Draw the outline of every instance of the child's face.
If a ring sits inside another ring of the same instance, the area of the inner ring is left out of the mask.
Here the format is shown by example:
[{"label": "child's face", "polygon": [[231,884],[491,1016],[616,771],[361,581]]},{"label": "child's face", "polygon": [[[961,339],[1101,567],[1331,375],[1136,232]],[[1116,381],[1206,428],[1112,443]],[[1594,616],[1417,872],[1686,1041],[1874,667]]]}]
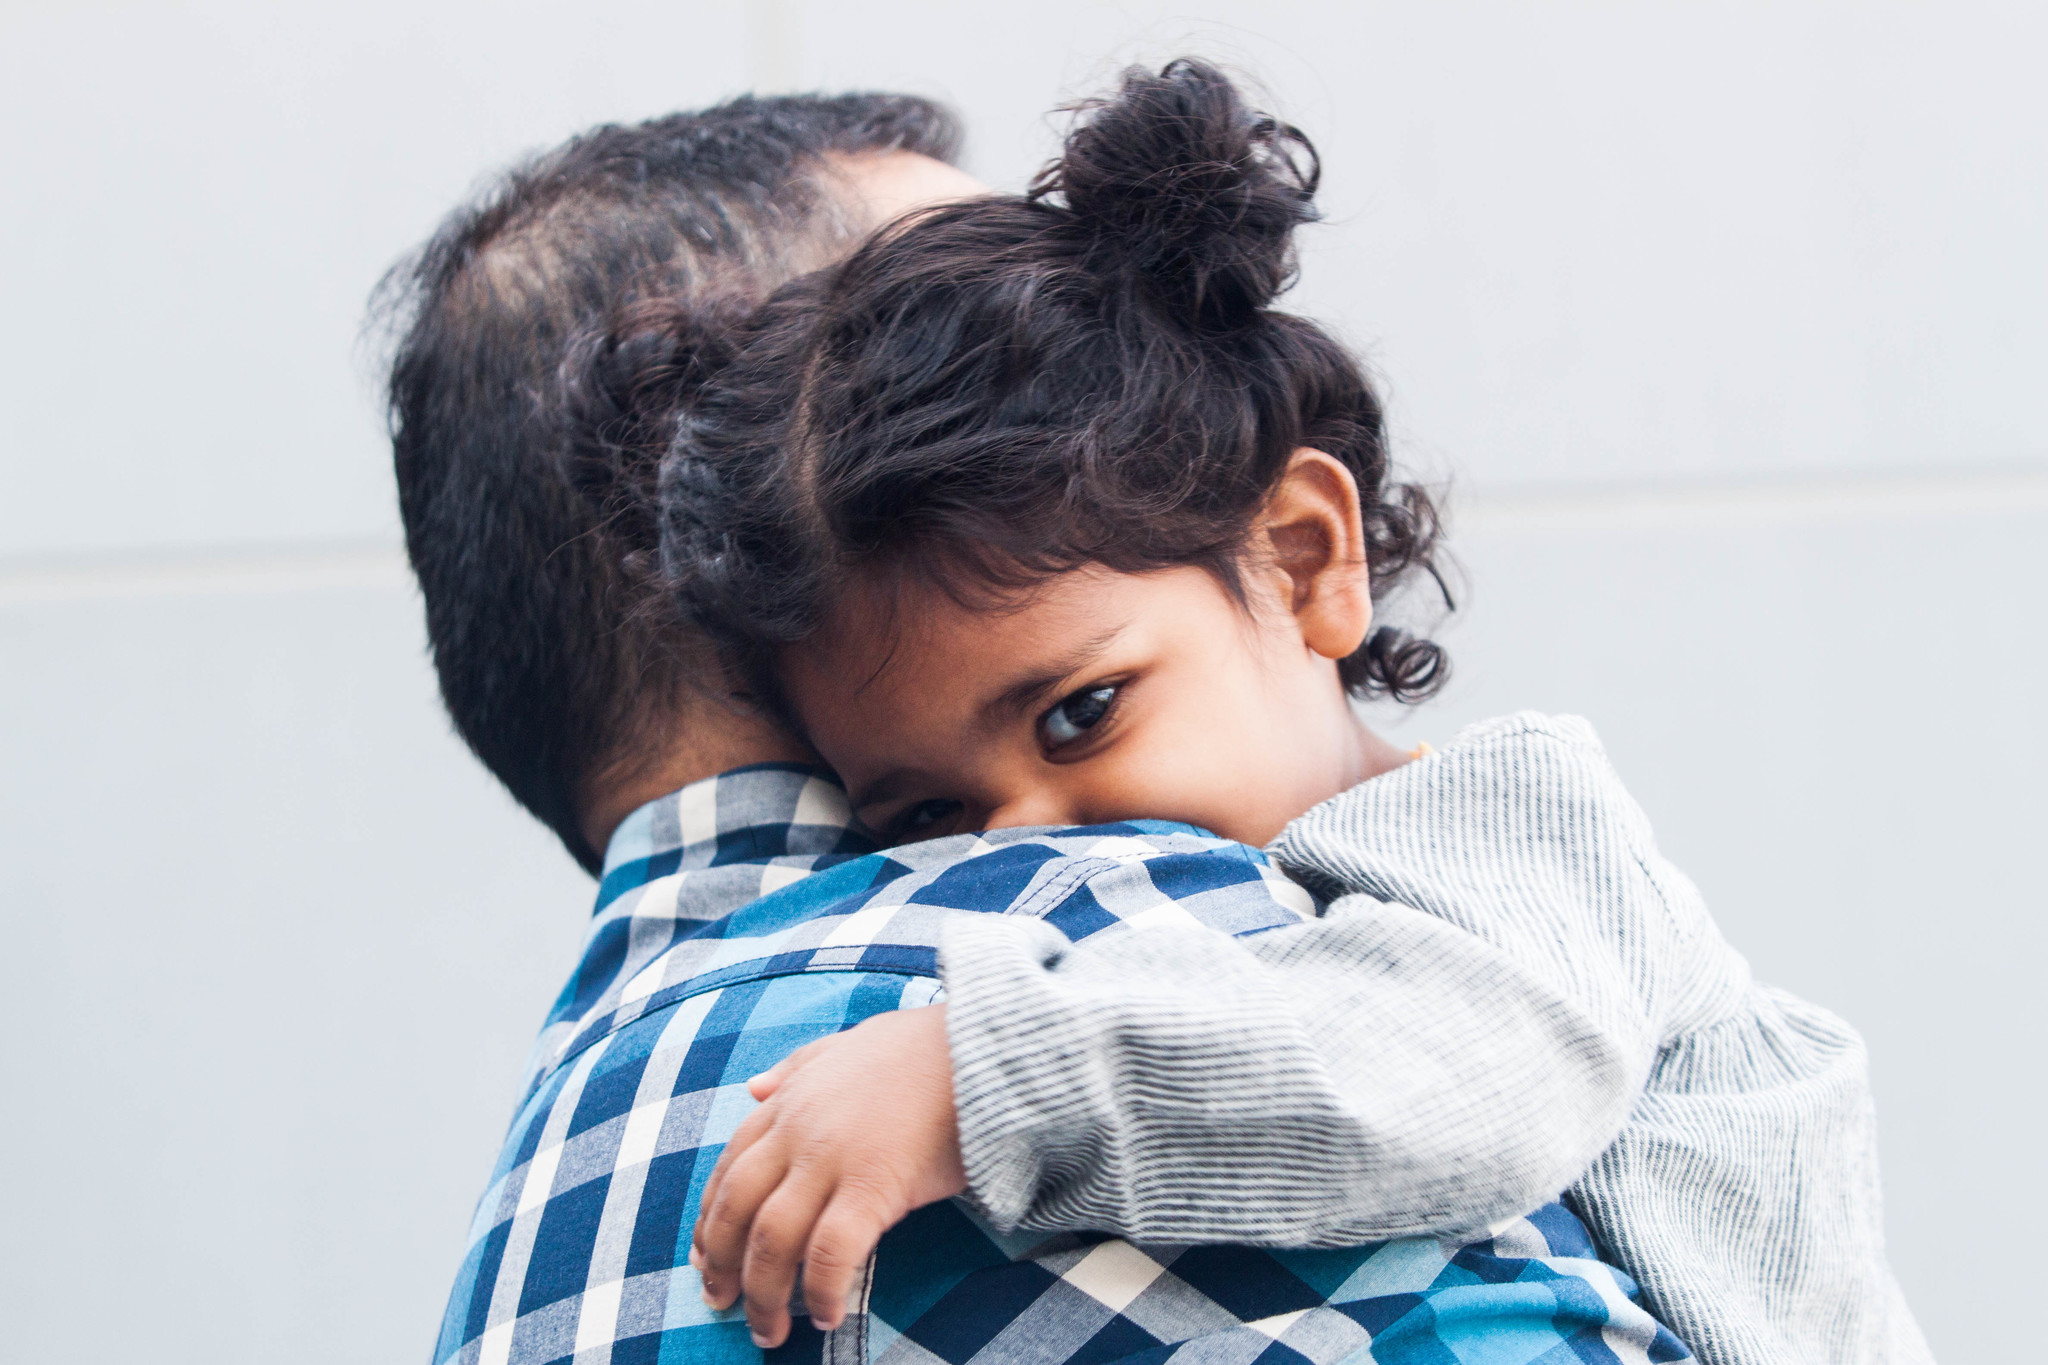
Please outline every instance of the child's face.
[{"label": "child's face", "polygon": [[932,587],[906,582],[893,601],[872,578],[855,582],[827,630],[783,656],[784,682],[814,745],[843,778],[860,819],[893,843],[1004,826],[1083,825],[1142,818],[1180,820],[1256,846],[1270,840],[1292,817],[1361,779],[1364,733],[1349,708],[1332,659],[1312,648],[1289,601],[1286,573],[1247,574],[1249,609],[1235,601],[1209,572],[1191,566],[1134,575],[1091,566],[1050,579],[1004,610],[969,609]]}]

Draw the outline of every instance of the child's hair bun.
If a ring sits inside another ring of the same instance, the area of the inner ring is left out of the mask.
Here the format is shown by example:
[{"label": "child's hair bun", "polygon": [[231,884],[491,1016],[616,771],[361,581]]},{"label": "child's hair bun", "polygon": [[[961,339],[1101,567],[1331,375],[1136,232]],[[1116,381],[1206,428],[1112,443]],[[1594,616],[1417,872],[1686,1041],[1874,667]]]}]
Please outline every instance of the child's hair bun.
[{"label": "child's hair bun", "polygon": [[1040,173],[1029,190],[1033,199],[1058,195],[1118,270],[1132,272],[1168,313],[1204,329],[1230,329],[1247,322],[1293,281],[1292,230],[1317,216],[1312,200],[1320,173],[1315,151],[1299,130],[1248,108],[1236,86],[1213,65],[1182,58],[1155,74],[1136,67],[1126,71],[1118,95],[1077,106],[1078,117],[1059,158]]}]

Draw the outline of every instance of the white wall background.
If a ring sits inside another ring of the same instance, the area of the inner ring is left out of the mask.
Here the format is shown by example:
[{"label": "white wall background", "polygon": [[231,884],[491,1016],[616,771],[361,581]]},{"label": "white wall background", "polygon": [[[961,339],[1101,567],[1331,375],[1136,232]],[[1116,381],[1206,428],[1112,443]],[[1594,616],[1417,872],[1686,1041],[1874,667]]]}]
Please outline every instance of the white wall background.
[{"label": "white wall background", "polygon": [[971,169],[1014,187],[1052,144],[1047,108],[1096,88],[1124,61],[1198,50],[1251,69],[1325,150],[1331,224],[1312,235],[1298,306],[1339,325],[1379,367],[1411,463],[1456,483],[1469,606],[1448,629],[1460,681],[1399,730],[1444,739],[1464,720],[1524,705],[1590,714],[1663,833],[1763,975],[1849,1014],[1872,1041],[1897,1267],[1941,1356],[2018,1358],[2038,1293],[2023,1249],[2048,1215],[2038,1171],[2041,1069],[2028,1040],[2041,950],[2048,574],[2048,111],[2043,10],[2021,5],[1262,4],[600,3],[108,4],[0,7],[0,461],[0,1026],[9,1042],[0,1079],[0,1353],[13,1360],[346,1361],[424,1358],[529,1037],[575,953],[589,885],[450,739],[434,698],[356,329],[370,284],[486,170],[592,123],[697,105],[749,87],[902,87],[952,99],[972,125]]}]

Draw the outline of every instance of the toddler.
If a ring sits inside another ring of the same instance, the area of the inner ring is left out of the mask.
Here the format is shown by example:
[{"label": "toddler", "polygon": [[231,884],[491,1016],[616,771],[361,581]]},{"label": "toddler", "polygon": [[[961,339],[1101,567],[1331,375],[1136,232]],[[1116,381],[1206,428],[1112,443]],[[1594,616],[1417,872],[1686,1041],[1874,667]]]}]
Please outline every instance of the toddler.
[{"label": "toddler", "polygon": [[[982,1103],[977,1077],[1051,1068],[1098,1135],[1047,1154],[1051,1116],[1022,1116],[986,1148],[962,1152],[977,1196],[1000,1224],[1112,1226],[1131,1235],[1318,1245],[1479,1223],[1502,1214],[1474,1194],[1493,1167],[1548,1170],[1609,1253],[1642,1283],[1650,1307],[1708,1362],[1926,1360],[1883,1255],[1872,1120],[1860,1040],[1827,1012],[1757,984],[1653,838],[1583,721],[1523,715],[1474,727],[1437,754],[1402,752],[1359,722],[1354,697],[1424,698],[1445,676],[1441,650],[1373,619],[1390,590],[1432,567],[1437,522],[1424,493],[1390,482],[1381,408],[1357,361],[1320,327],[1271,307],[1292,276],[1292,231],[1312,218],[1318,163],[1299,131],[1247,110],[1232,84],[1207,65],[1181,61],[1084,111],[1059,158],[1023,196],[996,196],[923,212],[770,303],[740,356],[712,358],[661,476],[736,492],[728,514],[666,524],[663,553],[691,560],[699,614],[753,654],[761,682],[843,779],[859,818],[894,841],[1001,827],[1169,818],[1262,847],[1321,899],[1312,931],[1271,939],[1291,999],[1259,998],[1168,954],[1146,989],[1189,1022],[1152,1071],[1119,1071],[1043,1039],[1094,1008],[1101,984],[1046,924],[966,914],[943,941],[958,1107]],[[1234,1201],[1229,1124],[1187,1123],[1181,1159],[1212,1197],[1192,1200],[1173,1170],[1130,1167],[1119,1132],[1228,1111],[1263,1127],[1293,1181],[1281,1198]],[[1353,1159],[1346,1135],[1404,1128],[1442,1135],[1426,1168],[1369,1170],[1385,1197],[1366,1209],[1332,1210],[1319,1171]],[[1261,1055],[1255,1010],[1301,1010],[1319,1021],[1318,1056]],[[736,1227],[777,1201],[774,1180],[749,1182]],[[1001,999],[1021,1027],[970,1009],[970,999]],[[756,1090],[768,1096],[802,1070],[783,1067]],[[760,1126],[736,1136],[722,1178]]]}]

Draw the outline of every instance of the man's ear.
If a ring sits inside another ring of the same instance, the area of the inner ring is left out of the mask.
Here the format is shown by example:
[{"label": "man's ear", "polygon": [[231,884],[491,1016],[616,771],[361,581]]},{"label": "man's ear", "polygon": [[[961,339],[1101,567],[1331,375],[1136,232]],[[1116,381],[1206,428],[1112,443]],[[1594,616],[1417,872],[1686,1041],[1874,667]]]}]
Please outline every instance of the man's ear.
[{"label": "man's ear", "polygon": [[1317,654],[1330,659],[1348,658],[1364,641],[1373,616],[1359,495],[1353,475],[1340,461],[1319,450],[1304,447],[1293,452],[1287,469],[1270,494],[1253,528],[1254,543],[1262,542],[1306,644]]}]

